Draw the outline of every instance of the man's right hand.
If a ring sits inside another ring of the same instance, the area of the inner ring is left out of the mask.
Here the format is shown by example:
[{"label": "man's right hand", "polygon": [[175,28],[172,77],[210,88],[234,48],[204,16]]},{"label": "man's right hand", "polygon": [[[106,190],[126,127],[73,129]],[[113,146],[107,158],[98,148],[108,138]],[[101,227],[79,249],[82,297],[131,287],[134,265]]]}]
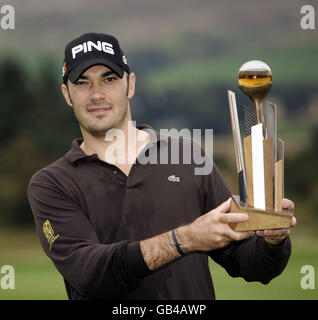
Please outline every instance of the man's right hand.
[{"label": "man's right hand", "polygon": [[218,207],[201,216],[190,224],[180,227],[176,229],[177,236],[180,246],[185,253],[193,251],[208,251],[227,246],[230,242],[242,240],[250,237],[254,235],[255,231],[236,232],[231,229],[230,224],[233,224],[247,221],[249,218],[247,214],[237,213],[229,213],[231,202],[231,197],[228,200],[224,202]]},{"label": "man's right hand", "polygon": [[[230,209],[230,199],[218,207],[198,218],[190,224],[179,227],[175,230],[178,242],[182,250],[186,253],[194,251],[209,251],[215,249],[224,247],[233,241],[238,241],[253,236],[255,232],[236,232],[231,229],[230,224],[247,221],[249,215],[238,213],[227,213]],[[163,266],[180,257],[175,247],[169,231],[162,234],[140,241],[140,247],[145,262],[150,270],[155,270]]]}]

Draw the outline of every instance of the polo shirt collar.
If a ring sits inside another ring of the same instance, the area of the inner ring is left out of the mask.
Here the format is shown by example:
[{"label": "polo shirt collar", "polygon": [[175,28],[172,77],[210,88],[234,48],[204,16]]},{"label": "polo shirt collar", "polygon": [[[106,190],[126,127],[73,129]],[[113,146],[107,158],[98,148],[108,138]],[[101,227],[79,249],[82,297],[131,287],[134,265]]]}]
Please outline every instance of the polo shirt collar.
[{"label": "polo shirt collar", "polygon": [[[65,156],[66,158],[71,164],[75,165],[78,161],[86,159],[87,160],[98,159],[98,158],[97,154],[89,155],[85,154],[83,150],[80,147],[84,139],[82,138],[77,138],[73,140],[71,149],[69,150]],[[144,130],[148,132],[150,136],[150,140],[148,144],[149,148],[151,148],[156,145],[161,141],[163,141],[167,142],[166,138],[156,131],[150,126],[146,124],[144,125],[138,125],[137,128],[141,130]]]}]

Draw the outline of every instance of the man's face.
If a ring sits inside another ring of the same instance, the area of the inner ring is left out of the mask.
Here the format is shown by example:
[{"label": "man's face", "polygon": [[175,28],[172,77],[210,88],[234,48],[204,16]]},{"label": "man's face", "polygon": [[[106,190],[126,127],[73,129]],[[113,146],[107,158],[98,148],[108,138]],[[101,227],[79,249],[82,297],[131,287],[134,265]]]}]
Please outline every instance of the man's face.
[{"label": "man's face", "polygon": [[125,122],[129,120],[128,105],[128,100],[134,95],[135,75],[125,73],[121,80],[118,75],[108,68],[101,65],[97,65],[86,70],[75,83],[71,83],[68,79],[68,88],[63,83],[62,88],[63,94],[68,104],[74,109],[74,113],[82,129],[93,135],[104,135],[106,131],[112,128],[121,128]]}]

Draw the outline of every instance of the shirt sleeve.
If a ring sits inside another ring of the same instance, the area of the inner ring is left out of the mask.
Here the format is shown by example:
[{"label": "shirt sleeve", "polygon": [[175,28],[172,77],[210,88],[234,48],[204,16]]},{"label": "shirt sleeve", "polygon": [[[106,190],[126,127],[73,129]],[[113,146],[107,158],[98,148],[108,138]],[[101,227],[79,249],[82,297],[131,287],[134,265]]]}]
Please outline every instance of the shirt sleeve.
[{"label": "shirt sleeve", "polygon": [[27,193],[42,247],[64,278],[80,296],[93,299],[122,299],[133,289],[139,286],[140,280],[151,272],[145,263],[142,255],[139,242],[122,241],[117,243],[104,244],[100,242],[89,218],[67,194],[42,170],[33,176],[30,182]]},{"label": "shirt sleeve", "polygon": [[[291,242],[288,236],[280,245],[276,246],[270,245],[262,237],[255,236],[238,242],[233,242],[224,248],[213,250],[208,253],[211,258],[220,265],[233,277],[242,277],[247,281],[258,281],[265,284],[269,282],[283,271],[288,262],[291,252]],[[212,174],[206,177],[205,192],[205,212],[212,210],[228,199],[233,194],[225,181],[216,165],[214,163]]]},{"label": "shirt sleeve", "polygon": [[263,237],[254,236],[239,242],[234,242],[224,248],[211,251],[209,254],[212,259],[223,267],[231,277],[242,277],[247,281],[258,281],[264,284],[268,283],[282,272],[287,264],[291,253],[291,242],[288,236],[279,246],[274,246],[267,243]]}]

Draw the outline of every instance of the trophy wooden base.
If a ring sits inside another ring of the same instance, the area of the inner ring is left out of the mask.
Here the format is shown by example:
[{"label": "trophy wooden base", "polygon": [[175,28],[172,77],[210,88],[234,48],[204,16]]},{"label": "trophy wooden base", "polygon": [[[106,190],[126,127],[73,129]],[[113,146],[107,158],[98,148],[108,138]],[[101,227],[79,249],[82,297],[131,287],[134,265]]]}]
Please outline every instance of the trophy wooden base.
[{"label": "trophy wooden base", "polygon": [[240,201],[238,196],[232,196],[230,212],[234,213],[244,213],[249,216],[249,220],[245,222],[242,222],[230,225],[234,231],[249,231],[256,230],[273,229],[288,228],[291,226],[291,222],[293,214],[293,212],[288,210],[278,211],[266,210],[262,210],[247,206],[241,206]]}]

